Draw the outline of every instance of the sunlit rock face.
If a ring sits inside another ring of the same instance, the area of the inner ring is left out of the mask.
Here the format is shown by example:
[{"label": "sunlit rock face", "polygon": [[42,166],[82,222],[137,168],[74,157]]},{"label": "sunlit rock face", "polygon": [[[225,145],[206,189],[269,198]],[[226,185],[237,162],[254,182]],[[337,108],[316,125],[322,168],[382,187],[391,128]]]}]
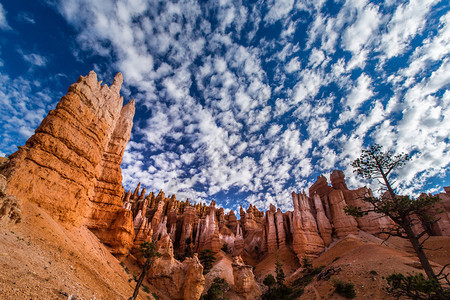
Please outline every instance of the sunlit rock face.
[{"label": "sunlit rock face", "polygon": [[204,289],[205,281],[203,274],[203,268],[196,253],[191,257],[187,258],[182,262],[175,259],[173,245],[170,236],[167,234],[160,238],[156,245],[156,249],[162,256],[155,259],[147,275],[147,281],[150,286],[151,291],[163,299],[187,299],[191,300],[199,299]]},{"label": "sunlit rock face", "polygon": [[252,271],[253,267],[249,265],[246,265],[240,256],[235,256],[232,263],[234,282],[234,291],[238,294],[245,299],[258,299],[262,293],[260,289],[255,280],[254,275]]},{"label": "sunlit rock face", "polygon": [[[6,186],[7,182],[5,177],[0,174],[0,226],[4,226],[12,224],[15,224],[20,222],[22,218],[22,203],[19,199],[14,196],[8,195],[6,192]],[[1,160],[0,163],[1,165]]]},{"label": "sunlit rock face", "polygon": [[450,186],[448,187],[444,187],[445,192],[438,194],[440,200],[440,204],[436,208],[441,211],[435,217],[439,220],[432,226],[432,233],[435,235],[450,236]]},{"label": "sunlit rock face", "polygon": [[78,81],[70,86],[67,94],[62,97],[55,110],[50,111],[30,139],[11,156],[9,162],[3,171],[8,179],[7,193],[23,200],[33,202],[45,209],[56,219],[66,224],[77,226],[85,224],[106,244],[110,246],[115,253],[126,254],[130,248],[134,239],[131,211],[122,208],[123,189],[120,165],[125,147],[130,137],[135,108],[133,100],[123,107],[123,98],[119,95],[123,79],[121,72],[116,75],[111,86],[103,85],[98,81],[95,72],[91,71],[86,77],[81,76]]}]

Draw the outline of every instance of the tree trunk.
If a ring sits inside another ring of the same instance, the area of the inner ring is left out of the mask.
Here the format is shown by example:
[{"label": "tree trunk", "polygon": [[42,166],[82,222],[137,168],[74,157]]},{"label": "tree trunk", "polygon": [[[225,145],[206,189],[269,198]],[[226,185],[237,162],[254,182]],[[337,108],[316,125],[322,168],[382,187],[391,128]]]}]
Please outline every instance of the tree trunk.
[{"label": "tree trunk", "polygon": [[409,226],[405,226],[404,228],[409,240],[413,247],[425,272],[428,278],[428,279],[437,281],[436,276],[433,269],[432,268],[426,255],[423,250],[423,248],[420,244],[420,242],[416,235],[414,233],[410,225]]},{"label": "tree trunk", "polygon": [[139,289],[144,279],[148,269],[147,265],[145,265],[139,278],[136,284],[134,292],[132,297],[127,300],[135,300],[137,298],[139,291]]},{"label": "tree trunk", "polygon": [[378,160],[375,159],[379,170],[382,176],[389,193],[392,199],[393,200],[394,200],[396,195],[395,194],[386,176],[382,167],[378,161]]}]

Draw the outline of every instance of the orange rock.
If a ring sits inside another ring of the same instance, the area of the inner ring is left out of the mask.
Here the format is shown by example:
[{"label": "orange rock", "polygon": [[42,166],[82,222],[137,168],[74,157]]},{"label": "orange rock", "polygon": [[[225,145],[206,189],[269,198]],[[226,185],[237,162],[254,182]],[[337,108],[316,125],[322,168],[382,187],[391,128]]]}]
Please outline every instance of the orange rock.
[{"label": "orange rock", "polygon": [[329,195],[330,205],[331,203],[332,219],[332,223],[336,232],[338,238],[343,238],[350,234],[358,234],[359,230],[358,228],[358,224],[354,217],[345,214],[344,208],[347,204],[344,197],[342,190],[333,190]]},{"label": "orange rock", "polygon": [[256,283],[252,269],[254,268],[250,265],[246,265],[240,256],[235,256],[232,263],[234,282],[234,291],[245,299],[258,299],[262,294],[260,289]]},{"label": "orange rock", "polygon": [[22,217],[22,205],[21,201],[14,196],[8,195],[6,193],[6,184],[7,182],[5,177],[0,174],[0,226],[4,226],[8,224],[15,224],[20,222]]},{"label": "orange rock", "polygon": [[317,193],[313,196],[316,212],[316,218],[319,231],[320,235],[322,238],[326,247],[327,246],[331,243],[332,228],[331,224],[325,214],[323,207],[322,202]]},{"label": "orange rock", "polygon": [[438,222],[434,224],[432,228],[433,234],[437,235],[446,236],[450,236],[450,187],[444,187],[445,193],[438,194],[440,201],[439,205],[436,205],[436,208],[442,211],[436,215]]},{"label": "orange rock", "polygon": [[268,253],[271,254],[276,253],[277,249],[278,249],[277,240],[277,235],[275,223],[275,206],[271,205],[270,208],[271,209],[266,212],[266,227],[267,245]]},{"label": "orange rock", "polygon": [[203,274],[203,267],[195,254],[193,258],[188,258],[182,263],[174,258],[173,244],[168,234],[161,238],[157,243],[156,249],[162,256],[154,261],[147,275],[147,280],[151,290],[153,292],[163,299],[199,299],[203,291],[205,282]]},{"label": "orange rock", "polygon": [[[319,234],[317,226],[316,220],[312,214],[309,199],[303,192],[298,194],[292,193],[293,197],[294,205],[294,215],[295,219],[294,223],[297,228],[295,228],[293,233],[294,237],[299,234],[305,236],[300,239],[296,238],[297,246],[294,250],[300,260],[303,256],[312,257],[317,257],[324,249],[324,242]],[[299,229],[299,217],[302,225]],[[301,244],[305,242],[305,239],[307,244]],[[297,204],[294,203],[297,201]]]},{"label": "orange rock", "polygon": [[[133,100],[123,108],[123,98],[119,95],[123,79],[121,72],[117,74],[111,86],[101,85],[97,80],[97,75],[92,70],[87,77],[81,77],[77,82],[70,86],[67,94],[62,97],[55,110],[51,111],[36,130],[34,135],[14,154],[5,169],[5,173],[8,179],[7,192],[25,201],[32,201],[48,211],[56,219],[69,225],[79,226],[86,223],[105,243],[118,248],[114,250],[124,254],[133,239],[133,226],[129,227],[132,223],[132,216],[122,208],[123,189],[121,183],[122,179],[120,165],[124,149],[130,135],[134,113],[134,104]],[[117,236],[124,240],[117,242]]]}]

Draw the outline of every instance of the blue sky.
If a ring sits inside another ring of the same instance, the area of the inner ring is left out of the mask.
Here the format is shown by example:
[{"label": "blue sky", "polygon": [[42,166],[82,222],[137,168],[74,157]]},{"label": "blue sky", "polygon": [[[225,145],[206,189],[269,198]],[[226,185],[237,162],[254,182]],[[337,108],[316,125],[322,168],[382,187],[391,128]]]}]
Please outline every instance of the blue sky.
[{"label": "blue sky", "polygon": [[0,155],[11,154],[30,137],[41,121],[78,77],[94,69],[103,81],[110,84],[114,75],[120,70],[124,76],[123,95],[126,101],[136,98],[135,126],[122,163],[125,188],[133,188],[140,181],[148,190],[157,191],[161,189],[181,200],[204,201],[216,200],[220,206],[236,210],[241,204],[246,207],[251,203],[264,210],[274,203],[284,210],[292,208],[290,192],[309,188],[319,174],[328,174],[336,168],[344,170],[349,186],[354,188],[365,184],[352,174],[351,163],[363,148],[376,142],[395,152],[411,153],[414,159],[398,173],[397,189],[400,193],[439,192],[450,183],[448,168],[450,161],[450,6],[448,1],[321,1],[317,0],[237,1],[145,1],[67,0],[29,1],[0,1]]}]

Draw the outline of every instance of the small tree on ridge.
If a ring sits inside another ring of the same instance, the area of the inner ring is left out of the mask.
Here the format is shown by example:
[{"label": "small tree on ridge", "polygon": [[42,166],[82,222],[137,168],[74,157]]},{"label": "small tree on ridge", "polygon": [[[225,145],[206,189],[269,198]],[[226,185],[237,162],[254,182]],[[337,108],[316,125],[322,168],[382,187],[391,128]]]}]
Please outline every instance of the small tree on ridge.
[{"label": "small tree on ridge", "polygon": [[134,300],[138,297],[139,289],[147,273],[154,261],[154,259],[161,256],[162,255],[158,252],[156,250],[155,244],[152,242],[146,242],[148,241],[144,242],[140,245],[140,251],[141,257],[145,259],[144,265],[142,267],[142,271],[136,284],[134,292],[132,297],[131,297],[127,300]]},{"label": "small tree on ridge", "polygon": [[[371,211],[390,217],[396,225],[385,232],[390,236],[397,236],[409,240],[429,280],[433,280],[439,285],[439,277],[435,274],[425,253],[423,245],[426,239],[421,239],[428,233],[427,228],[438,220],[429,213],[433,208],[436,203],[440,201],[439,197],[420,197],[416,199],[406,196],[397,196],[391,183],[391,176],[397,169],[405,164],[411,159],[409,155],[404,153],[396,155],[389,151],[383,151],[382,146],[376,144],[366,150],[362,150],[361,156],[355,160],[352,164],[355,173],[362,176],[366,179],[377,179],[387,192],[380,197],[366,196],[363,200],[372,204],[372,208],[367,210],[363,210],[359,207],[346,206],[345,210],[347,214],[359,217],[366,215]],[[425,229],[418,233],[414,232],[413,228],[417,224],[424,225]]]}]

